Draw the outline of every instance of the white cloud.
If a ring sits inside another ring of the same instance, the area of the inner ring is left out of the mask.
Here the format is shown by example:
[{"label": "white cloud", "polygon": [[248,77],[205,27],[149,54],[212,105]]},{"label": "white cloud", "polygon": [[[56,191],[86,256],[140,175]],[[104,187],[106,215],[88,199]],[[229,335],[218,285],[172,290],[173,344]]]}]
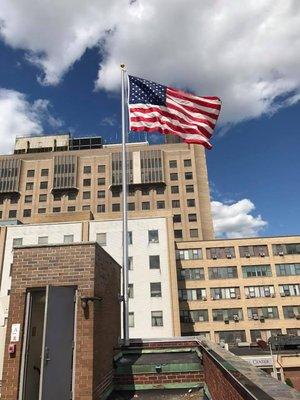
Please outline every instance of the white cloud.
[{"label": "white cloud", "polygon": [[62,125],[62,121],[54,117],[50,114],[50,108],[51,106],[48,100],[39,99],[32,103],[29,102],[24,94],[16,91],[0,88],[0,153],[2,154],[11,153],[15,137],[18,135],[37,135],[43,133],[43,123],[47,123],[54,128],[58,128]]},{"label": "white cloud", "polygon": [[192,90],[203,95],[218,95],[223,99],[222,123],[235,122],[273,112],[299,101],[300,89],[300,2],[296,0],[277,1],[271,0],[254,0],[229,2],[222,0],[189,0],[185,1],[173,0],[132,0],[91,0],[87,2],[80,0],[57,0],[38,2],[34,0],[0,0],[0,18],[3,22],[2,35],[8,45],[27,50],[28,59],[40,67],[45,74],[42,79],[44,84],[57,84],[63,75],[84,53],[87,48],[99,46],[103,59],[101,63],[96,86],[101,89],[117,90],[120,79],[119,63],[125,62],[130,73],[168,84]]},{"label": "white cloud", "polygon": [[256,216],[250,215],[255,209],[254,203],[247,199],[243,199],[233,204],[227,204],[217,201],[212,201],[211,205],[214,224],[215,235],[218,237],[234,238],[239,237],[248,237],[257,236],[260,230],[266,227],[267,223],[260,215]]}]

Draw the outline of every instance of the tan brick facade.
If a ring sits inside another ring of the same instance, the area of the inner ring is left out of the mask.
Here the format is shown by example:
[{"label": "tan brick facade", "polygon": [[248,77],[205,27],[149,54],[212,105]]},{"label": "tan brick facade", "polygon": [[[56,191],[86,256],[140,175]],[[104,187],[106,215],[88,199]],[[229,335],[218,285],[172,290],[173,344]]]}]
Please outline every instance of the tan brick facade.
[{"label": "tan brick facade", "polygon": [[[39,288],[47,285],[60,286],[77,286],[77,291],[75,366],[75,400],[100,400],[104,391],[110,388],[113,376],[113,364],[114,347],[118,345],[118,339],[120,331],[120,306],[118,296],[120,289],[120,267],[101,247],[93,243],[84,243],[80,244],[26,247],[15,249],[13,268],[11,293],[6,344],[6,350],[9,344],[11,327],[13,323],[20,323],[23,330],[26,289],[31,288]],[[17,343],[16,357],[10,357],[5,350],[3,379],[2,398],[6,400],[17,400],[18,396],[20,374],[21,342]],[[85,315],[80,305],[80,296],[95,296],[103,298],[101,302],[89,303],[88,319]]]}]

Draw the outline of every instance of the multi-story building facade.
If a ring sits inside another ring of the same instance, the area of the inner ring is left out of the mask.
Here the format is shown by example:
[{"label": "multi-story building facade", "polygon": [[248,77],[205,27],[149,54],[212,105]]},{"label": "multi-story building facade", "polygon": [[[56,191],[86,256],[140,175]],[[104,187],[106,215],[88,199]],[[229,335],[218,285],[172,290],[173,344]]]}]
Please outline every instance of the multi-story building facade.
[{"label": "multi-story building facade", "polygon": [[203,334],[217,342],[223,341],[233,345],[239,342],[255,342],[259,338],[266,340],[271,336],[279,333],[300,335],[300,236],[281,237],[232,239],[224,239],[209,241],[184,242],[178,243],[176,252],[178,280],[178,292],[182,335],[194,335]]},{"label": "multi-story building facade", "polygon": [[[96,220],[107,218],[117,220],[121,218],[121,180],[122,162],[120,145],[102,145],[100,138],[73,139],[68,135],[21,138],[16,140],[14,154],[0,157],[0,221],[17,219],[27,224],[42,221],[47,214],[59,214],[61,219],[73,220],[72,213],[80,211],[90,211]],[[129,218],[134,218],[138,214],[148,215],[163,210],[171,210],[173,217],[173,227],[175,240],[206,240],[213,239],[213,230],[205,156],[202,146],[197,146],[181,143],[150,145],[146,142],[128,144],[128,179],[129,183],[128,200]]]}]

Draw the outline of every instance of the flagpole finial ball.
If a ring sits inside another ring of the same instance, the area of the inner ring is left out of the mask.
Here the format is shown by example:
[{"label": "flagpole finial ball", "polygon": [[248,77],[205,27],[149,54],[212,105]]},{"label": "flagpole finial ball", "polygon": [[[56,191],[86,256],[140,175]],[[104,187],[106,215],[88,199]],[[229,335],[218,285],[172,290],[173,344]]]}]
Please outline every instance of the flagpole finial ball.
[{"label": "flagpole finial ball", "polygon": [[120,64],[121,69],[125,69],[125,64]]}]

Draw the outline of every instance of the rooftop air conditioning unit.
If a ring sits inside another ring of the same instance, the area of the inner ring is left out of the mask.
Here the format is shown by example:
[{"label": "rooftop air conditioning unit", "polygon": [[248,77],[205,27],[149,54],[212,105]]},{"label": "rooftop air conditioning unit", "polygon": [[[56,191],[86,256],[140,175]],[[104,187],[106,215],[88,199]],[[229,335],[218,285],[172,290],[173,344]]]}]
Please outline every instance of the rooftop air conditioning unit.
[{"label": "rooftop air conditioning unit", "polygon": [[283,251],[279,251],[278,254],[279,256],[283,256],[284,254],[284,252]]},{"label": "rooftop air conditioning unit", "polygon": [[261,315],[259,318],[261,322],[264,322],[265,320],[265,316]]},{"label": "rooftop air conditioning unit", "polygon": [[224,319],[225,324],[229,324],[229,319],[227,318]]},{"label": "rooftop air conditioning unit", "polygon": [[233,318],[235,322],[238,322],[240,320],[239,317],[240,316],[235,315]]},{"label": "rooftop air conditioning unit", "polygon": [[250,253],[248,252],[246,252],[245,255],[246,258],[250,258]]},{"label": "rooftop air conditioning unit", "polygon": [[216,255],[212,255],[212,259],[216,260],[217,258],[217,256]]},{"label": "rooftop air conditioning unit", "polygon": [[254,320],[258,320],[259,318],[257,314],[253,314],[253,316],[252,316]]},{"label": "rooftop air conditioning unit", "polygon": [[261,257],[265,257],[265,253],[264,252],[260,252],[259,254]]},{"label": "rooftop air conditioning unit", "polygon": [[230,258],[231,260],[232,256],[231,254],[227,254],[226,256],[229,260]]}]

